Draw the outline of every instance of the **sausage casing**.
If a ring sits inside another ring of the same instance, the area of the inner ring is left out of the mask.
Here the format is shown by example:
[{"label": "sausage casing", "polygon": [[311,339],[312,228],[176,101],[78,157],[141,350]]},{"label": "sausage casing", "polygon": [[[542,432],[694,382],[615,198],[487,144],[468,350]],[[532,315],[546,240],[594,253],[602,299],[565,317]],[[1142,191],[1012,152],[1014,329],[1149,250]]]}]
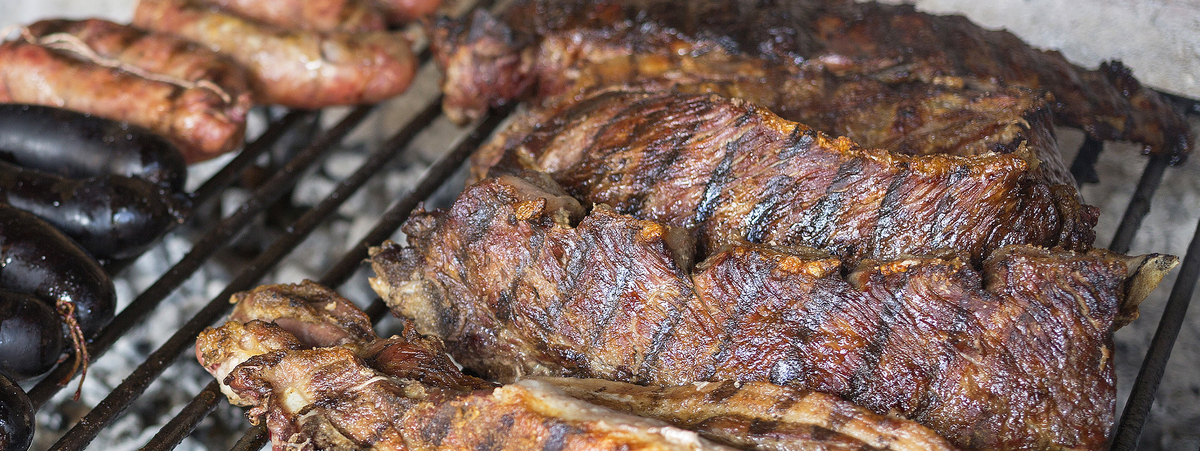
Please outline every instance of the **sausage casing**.
[{"label": "sausage casing", "polygon": [[85,337],[91,337],[112,319],[116,302],[115,290],[111,280],[98,263],[73,241],[49,224],[27,212],[0,202],[0,259],[6,263],[0,266],[0,288],[14,292],[30,294],[49,303],[70,302],[74,304],[75,316]]},{"label": "sausage casing", "polygon": [[182,193],[186,181],[187,169],[179,150],[164,138],[144,128],[69,110],[38,105],[4,104],[0,106],[0,158],[23,167],[56,173],[64,177],[81,178],[103,175],[118,175],[141,179]]},{"label": "sausage casing", "polygon": [[111,175],[79,179],[70,179],[39,171],[27,169],[0,162],[0,201],[29,212],[50,223],[96,257],[121,259],[138,256],[168,230],[183,222],[190,212],[191,200],[187,195],[141,180],[121,176]]},{"label": "sausage casing", "polygon": [[408,41],[398,32],[347,33],[343,32],[319,33],[283,29],[259,23],[186,0],[141,0],[135,12],[134,25],[164,32],[170,32],[208,46],[212,49],[229,55],[248,68],[251,76],[251,85],[258,102],[300,108],[314,109],[328,106],[378,102],[396,95],[407,89],[415,73],[416,63]]},{"label": "sausage casing", "polygon": [[341,31],[348,32],[364,32],[385,30],[386,26],[382,13],[367,0],[200,0],[204,3],[222,8],[235,14],[261,22],[284,28],[323,32]]},{"label": "sausage casing", "polygon": [[[188,162],[201,161],[238,148],[244,141],[245,119],[250,103],[242,69],[234,62],[206,49],[170,35],[146,32],[100,20],[78,22],[49,21],[32,24],[27,37],[0,44],[0,102],[39,104],[66,108],[145,127],[169,139],[180,148]],[[75,50],[95,52],[91,58],[105,58],[109,63],[118,62],[131,70],[122,70],[89,61]],[[57,50],[39,43],[46,39],[56,40],[58,46],[71,47],[71,51]]]}]

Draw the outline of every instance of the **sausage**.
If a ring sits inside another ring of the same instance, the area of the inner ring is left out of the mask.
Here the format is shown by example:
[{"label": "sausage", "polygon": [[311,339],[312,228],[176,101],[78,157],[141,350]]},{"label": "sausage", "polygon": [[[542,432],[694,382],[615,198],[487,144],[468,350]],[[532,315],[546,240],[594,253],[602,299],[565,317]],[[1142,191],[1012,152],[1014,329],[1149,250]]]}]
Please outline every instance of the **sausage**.
[{"label": "sausage", "polygon": [[398,32],[347,33],[343,32],[317,33],[283,29],[254,22],[226,12],[215,11],[187,0],[141,0],[132,19],[135,25],[165,32],[172,32],[230,55],[249,70],[256,100],[261,103],[278,104],[296,108],[314,109],[328,106],[379,102],[405,91],[415,74],[416,64],[409,42]]},{"label": "sausage", "polygon": [[[178,146],[188,163],[201,161],[238,148],[244,142],[245,120],[250,104],[243,70],[234,63],[204,48],[165,34],[151,34],[131,28],[96,20],[77,23],[61,21],[36,23],[20,38],[0,45],[0,102],[37,104],[61,107],[145,127],[165,137]],[[239,72],[244,81],[237,82]]]},{"label": "sausage", "polygon": [[26,451],[31,445],[35,430],[34,411],[31,401],[18,384],[7,376],[0,374],[0,451]]},{"label": "sausage", "polygon": [[187,195],[145,181],[117,175],[109,175],[77,179],[71,179],[40,171],[22,168],[8,163],[0,162],[0,201],[34,214],[54,226],[97,258],[118,259],[138,256],[173,226],[182,223],[190,212],[191,200]]},{"label": "sausage", "polygon": [[386,19],[389,24],[398,25],[405,24],[431,14],[440,6],[441,0],[374,0],[374,3],[380,7],[383,11]]},{"label": "sausage", "polygon": [[179,150],[165,139],[141,127],[63,109],[37,105],[3,104],[0,108],[0,158],[24,167],[50,172],[69,178],[83,178],[102,175],[118,175],[141,179],[182,193],[186,181],[187,169]]},{"label": "sausage", "polygon": [[91,337],[113,318],[116,300],[115,289],[110,278],[95,260],[69,238],[46,222],[29,213],[0,202],[0,260],[6,263],[0,267],[0,289],[32,295],[51,305],[73,305],[75,318],[84,336]]},{"label": "sausage", "polygon": [[18,380],[28,380],[49,371],[58,360],[64,348],[64,337],[62,324],[53,310],[42,301],[28,294],[0,290],[0,371]]},{"label": "sausage", "polygon": [[386,26],[382,13],[366,0],[199,0],[205,4],[215,6],[244,17],[283,28],[322,32],[342,31],[354,33],[385,30]]}]

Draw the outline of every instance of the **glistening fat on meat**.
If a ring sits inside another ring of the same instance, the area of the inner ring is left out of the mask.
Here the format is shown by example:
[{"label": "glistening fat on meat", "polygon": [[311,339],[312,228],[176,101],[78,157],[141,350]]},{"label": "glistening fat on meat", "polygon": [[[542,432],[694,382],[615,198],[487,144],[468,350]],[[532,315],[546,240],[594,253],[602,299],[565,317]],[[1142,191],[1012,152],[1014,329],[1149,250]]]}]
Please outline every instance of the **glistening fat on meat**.
[{"label": "glistening fat on meat", "polygon": [[732,240],[820,248],[851,262],[867,258],[893,258],[902,254],[928,254],[944,249],[959,251],[977,263],[1005,244],[1028,244],[1084,251],[1092,246],[1097,209],[1081,204],[1074,186],[1048,182],[1021,155],[989,153],[964,157],[933,155],[910,156],[879,149],[862,149],[846,138],[833,138],[747,102],[708,95],[611,90],[562,107],[531,111],[475,154],[475,175],[525,170],[542,171],[583,201],[607,204],[619,212],[690,230],[704,253]]},{"label": "glistening fat on meat", "polygon": [[1115,406],[1112,331],[1135,315],[1138,302],[1179,260],[1165,255],[1127,257],[1099,250],[1083,253],[1026,246],[1001,246],[977,267],[956,256],[905,256],[847,264],[820,251],[792,246],[766,246],[734,241],[722,246],[692,269],[686,245],[670,227],[620,214],[600,203],[584,216],[580,204],[543,180],[502,176],[471,185],[448,211],[415,214],[404,227],[410,246],[388,242],[371,250],[374,288],[397,315],[412,319],[418,331],[443,338],[457,361],[476,372],[507,381],[534,375],[592,377],[646,384],[681,384],[697,381],[760,381],[835,394],[875,411],[917,420],[962,447],[973,449],[1095,449],[1107,443]]},{"label": "glistening fat on meat", "polygon": [[[831,449],[951,450],[951,446],[931,431],[912,422],[877,415],[834,396],[760,383],[726,383],[664,387],[640,387],[612,381],[560,379],[527,380],[501,387],[462,374],[447,356],[440,340],[418,335],[413,327],[405,327],[403,336],[375,338],[366,315],[333,291],[308,281],[300,284],[263,286],[234,296],[235,310],[223,326],[203,332],[197,342],[197,358],[220,382],[233,403],[252,406],[251,418],[266,413],[273,441],[312,447],[468,449],[485,442],[489,449],[698,449],[730,449],[664,423],[692,430],[707,439],[746,450]],[[577,398],[603,403],[613,411],[567,397],[560,389]]]},{"label": "glistening fat on meat", "polygon": [[460,20],[440,19],[431,25],[432,49],[446,76],[443,86],[446,111],[452,118],[470,118],[486,109],[527,95],[539,100],[571,96],[590,87],[612,86],[658,79],[684,91],[711,91],[755,101],[791,120],[801,121],[827,133],[846,135],[875,148],[888,144],[857,133],[862,125],[840,116],[865,106],[904,113],[870,118],[869,129],[921,134],[947,119],[912,109],[923,100],[893,93],[874,99],[896,86],[917,83],[948,91],[985,92],[1024,88],[1052,93],[1054,118],[1060,124],[1078,127],[1097,140],[1124,140],[1144,144],[1146,152],[1169,156],[1174,163],[1184,160],[1194,144],[1186,122],[1163,97],[1144,87],[1118,62],[1105,63],[1096,71],[1069,64],[1059,53],[1036,50],[1006,31],[988,31],[960,16],[939,16],[918,12],[910,5],[812,0],[782,2],[643,0],[521,0],[496,19],[482,8]]}]

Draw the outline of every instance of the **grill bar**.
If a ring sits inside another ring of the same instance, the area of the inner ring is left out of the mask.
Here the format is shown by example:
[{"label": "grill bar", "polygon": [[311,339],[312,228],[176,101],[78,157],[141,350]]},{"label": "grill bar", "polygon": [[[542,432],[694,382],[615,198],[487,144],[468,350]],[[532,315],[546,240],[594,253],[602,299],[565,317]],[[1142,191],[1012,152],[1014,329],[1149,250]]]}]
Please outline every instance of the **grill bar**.
[{"label": "grill bar", "polygon": [[[472,124],[470,133],[458,142],[449,152],[430,167],[417,185],[384,213],[372,230],[341,258],[319,281],[322,285],[336,288],[346,282],[362,265],[362,261],[368,257],[368,249],[391,236],[410,215],[418,203],[432,195],[462,164],[470,153],[482,143],[508,115],[509,109],[484,116]],[[213,409],[204,410],[199,407],[179,413],[147,445],[146,450],[171,449],[197,426]],[[268,438],[263,425],[250,428],[235,446],[235,450],[258,450]],[[207,398],[213,393],[220,395],[219,387],[214,383],[207,387],[189,403],[188,407],[208,405]],[[376,300],[368,310],[373,312],[369,315],[373,322],[378,322],[387,310],[381,300]],[[440,112],[440,101],[430,105],[423,114],[430,114],[430,120]],[[185,429],[184,433],[166,430],[168,426]],[[372,162],[367,162],[363,167],[370,167]]]},{"label": "grill bar", "polygon": [[1146,421],[1157,390],[1181,327],[1193,294],[1197,279],[1200,275],[1200,223],[1189,246],[1177,279],[1170,295],[1156,331],[1123,411],[1111,449],[1115,451],[1131,451],[1136,449],[1142,429]]},{"label": "grill bar", "polygon": [[1162,181],[1165,170],[1168,165],[1168,157],[1161,155],[1152,155],[1149,160],[1122,218],[1109,249],[1118,253],[1128,253],[1133,239],[1143,220],[1150,210],[1151,200]]},{"label": "grill bar", "polygon": [[1095,168],[1100,153],[1103,149],[1103,141],[1097,140],[1089,136],[1085,135],[1085,139],[1078,150],[1076,156],[1069,169],[1077,184],[1082,185],[1086,183],[1098,183],[1100,180]]},{"label": "grill bar", "polygon": [[[163,451],[173,449],[194,430],[198,422],[213,411],[224,397],[220,390],[218,382],[213,380],[198,394],[174,417],[163,426],[141,451]],[[195,419],[194,424],[191,419]]]},{"label": "grill bar", "polygon": [[258,157],[270,149],[290,130],[298,123],[315,116],[315,112],[300,110],[290,111],[290,112],[274,123],[253,143],[247,146],[233,159],[196,189],[193,193],[194,204],[198,206],[214,198],[223,190],[234,183],[243,171],[256,161]]},{"label": "grill bar", "polygon": [[[262,254],[236,279],[226,289],[227,294],[218,298],[201,310],[141,365],[52,447],[52,449],[82,449],[135,399],[144,391],[146,387],[190,345],[198,333],[228,308],[228,296],[243,289],[233,287],[253,284],[260,276],[246,282],[254,274],[264,274],[276,260],[269,260],[282,250],[273,246]],[[255,213],[279,197],[297,181],[297,176],[346,135],[371,111],[371,105],[355,109],[335,127],[324,134],[282,168],[256,191],[255,196],[242,205],[237,212],[221,224],[243,217],[248,222]],[[198,267],[209,255],[195,258],[194,268],[184,274],[174,271],[185,263],[182,261],[134,302],[145,299],[145,304],[130,305],[119,316],[125,319],[118,325],[124,329],[117,333],[111,325],[102,331],[96,343],[106,349],[146,314]],[[206,236],[220,238],[220,242],[212,246],[218,247],[232,237],[232,233]],[[297,230],[277,240],[299,242]],[[161,294],[151,290],[162,284]],[[195,247],[183,260],[197,253]]]},{"label": "grill bar", "polygon": [[[247,202],[234,214],[224,220],[193,245],[190,251],[158,280],[135,299],[101,330],[88,346],[88,352],[93,361],[101,356],[119,339],[142,320],[174,290],[203,265],[208,258],[227,243],[232,236],[247,226],[258,212],[266,205],[283,194],[294,182],[294,178],[281,178],[280,183],[263,185],[254,197],[260,202]],[[73,356],[65,362],[61,363],[41,381],[29,391],[28,395],[37,409],[64,387],[71,376]],[[303,114],[287,115],[267,130],[263,136],[247,147],[253,155],[260,154],[275,144],[292,125],[302,118]],[[349,127],[336,127],[330,130],[328,139],[320,140],[297,156],[298,160],[306,154],[312,154],[307,165],[303,160],[296,163],[307,166],[326,150],[320,144],[330,145],[341,139],[352,127],[348,120],[342,122]],[[222,170],[222,178],[201,187],[210,186],[196,198],[201,202],[211,198],[217,186],[232,183],[233,177],[241,169],[236,167],[228,171]],[[354,121],[361,120],[360,115],[351,115],[346,118]],[[245,160],[253,161],[253,156]]]}]

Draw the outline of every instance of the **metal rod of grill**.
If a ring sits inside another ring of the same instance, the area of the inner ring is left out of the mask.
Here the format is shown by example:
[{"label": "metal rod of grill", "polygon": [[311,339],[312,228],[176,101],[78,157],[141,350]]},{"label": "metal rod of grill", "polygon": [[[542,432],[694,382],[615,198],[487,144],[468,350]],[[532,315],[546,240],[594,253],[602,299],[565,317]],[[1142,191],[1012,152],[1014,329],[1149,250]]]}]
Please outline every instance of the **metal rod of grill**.
[{"label": "metal rod of grill", "polygon": [[1123,411],[1111,449],[1115,451],[1131,451],[1136,449],[1142,429],[1148,417],[1155,395],[1193,295],[1197,278],[1200,274],[1200,223],[1189,246],[1177,279],[1174,285],[1156,331]]},{"label": "metal rod of grill", "polygon": [[1144,218],[1149,213],[1151,200],[1162,181],[1165,170],[1168,166],[1168,157],[1161,155],[1152,155],[1149,159],[1133,195],[1126,209],[1109,248],[1115,252],[1124,254],[1129,252],[1132,241]]},{"label": "metal rod of grill", "polygon": [[[141,294],[94,337],[87,347],[92,360],[99,358],[120,338],[143,319],[176,288],[195,272],[213,253],[228,242],[228,238],[241,231],[270,200],[247,206],[222,222],[194,244],[192,250],[155,283]],[[28,393],[35,407],[41,406],[66,385],[62,384],[71,374],[73,359],[60,364]],[[297,113],[288,115],[274,124],[257,140],[246,148],[250,152],[244,161],[252,161],[255,157],[273,146],[286,131],[307,113]],[[201,202],[211,199],[219,188],[231,184],[240,168],[235,166],[229,170],[222,169],[218,174],[222,178],[205,183],[201,188],[209,187],[203,191],[197,190],[197,200]],[[265,184],[260,192],[265,198],[277,198],[291,185],[272,190]]]},{"label": "metal rod of grill", "polygon": [[[186,348],[200,331],[223,313],[228,306],[229,293],[205,307],[119,385],[56,444],[53,449],[81,449],[143,392],[150,382]],[[221,224],[243,216],[247,222],[264,207],[278,198],[297,181],[297,175],[313,164],[357,125],[371,110],[372,106],[364,106],[355,109],[336,126],[323,134],[310,146],[290,161],[257,190],[254,197],[243,204],[235,214]],[[146,299],[143,304],[131,304],[118,317],[128,317],[119,323],[114,319],[113,324],[123,329],[129,329],[207,259],[208,254],[188,260],[194,254],[198,254],[199,242],[188,255],[133,303]],[[101,332],[94,344],[107,348],[123,334],[124,330],[116,330],[112,323]],[[264,273],[270,268],[261,266],[275,261],[260,261],[274,255],[269,248],[242,274]],[[234,280],[226,290],[241,291],[233,288],[236,283],[248,285],[257,279],[246,282],[247,275]],[[220,243],[213,244],[212,252],[234,235],[230,233],[218,235]],[[174,271],[186,263],[192,271],[180,272]],[[290,233],[279,240],[284,240],[296,234]]]},{"label": "metal rod of grill", "polygon": [[[469,134],[463,138],[444,156],[431,166],[415,187],[384,213],[374,227],[352,248],[319,280],[321,284],[335,288],[345,283],[362,264],[363,260],[368,256],[368,248],[381,242],[391,236],[410,215],[417,205],[444,184],[447,178],[460,167],[470,153],[481,144],[508,114],[509,108],[482,117],[471,125]],[[217,384],[210,384],[188,404],[184,411],[171,420],[168,426],[186,429],[186,433],[167,431],[166,425],[143,449],[148,451],[171,449],[198,425],[202,419],[213,410],[209,406],[211,393],[220,394]],[[238,444],[246,449],[257,449],[265,443],[266,435],[259,425],[250,429]],[[375,311],[371,318],[376,323],[387,311],[380,299],[371,304]],[[436,116],[441,104],[436,102],[426,110]],[[362,166],[367,167],[372,163],[368,162]]]}]

